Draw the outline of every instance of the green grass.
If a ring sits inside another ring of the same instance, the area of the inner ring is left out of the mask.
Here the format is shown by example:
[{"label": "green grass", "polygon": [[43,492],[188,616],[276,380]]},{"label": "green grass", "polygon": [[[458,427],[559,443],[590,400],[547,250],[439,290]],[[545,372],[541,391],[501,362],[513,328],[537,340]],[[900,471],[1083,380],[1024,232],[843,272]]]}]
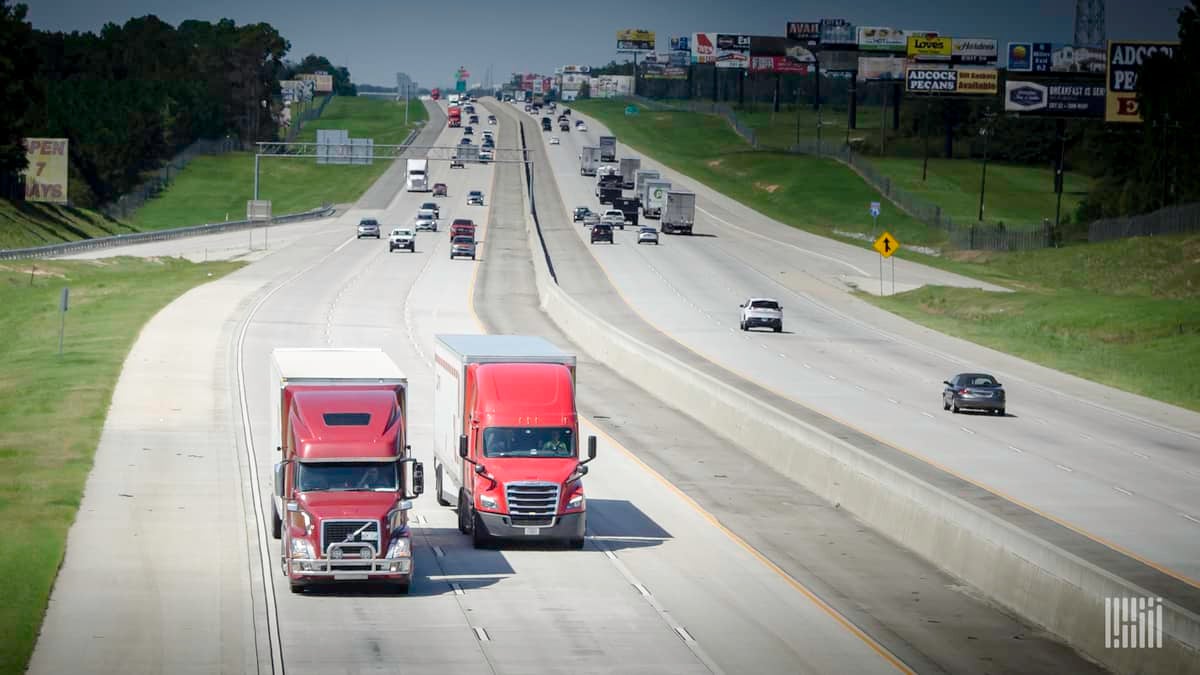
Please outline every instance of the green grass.
[{"label": "green grass", "polygon": [[10,249],[55,244],[80,239],[107,236],[131,232],[132,228],[95,211],[51,204],[28,202],[11,202],[0,198],[0,249]]},{"label": "green grass", "polygon": [[[1200,411],[1200,380],[1187,365],[1200,353],[1200,235],[1130,239],[1025,252],[963,251],[934,258],[902,249],[898,256],[1015,289],[1004,294],[957,288],[928,287],[884,298],[860,294],[865,299],[925,326],[1091,380]],[[870,228],[863,214],[869,200],[880,200],[877,193],[846,168],[832,160],[752,150],[718,116],[645,110],[635,117],[625,117],[623,101],[576,101],[576,108],[600,119],[628,145],[782,222],[820,234],[828,234],[834,229],[866,233]],[[920,160],[888,158],[873,160],[903,188],[942,205],[954,217],[968,220],[977,214],[979,162],[967,160],[931,160],[928,187],[920,186]],[[1048,170],[990,164],[988,178],[989,216],[1014,227],[1053,215],[1052,177]],[[887,218],[883,222],[902,243],[938,243],[938,234],[907,218]],[[1068,175],[1063,212],[1072,211],[1087,179]],[[769,123],[762,112],[748,115],[758,124]]]},{"label": "green grass", "polygon": [[[198,157],[182,171],[168,189],[136,211],[130,220],[132,226],[140,230],[163,229],[245,218],[246,202],[253,198],[254,158],[253,153],[238,152],[222,155]],[[344,203],[356,201],[389,166],[388,161],[377,161],[371,165],[318,165],[315,158],[268,157],[260,159],[259,198],[271,200],[273,214],[293,213],[318,207],[325,203]],[[404,104],[365,97],[336,97],[330,102],[321,118],[308,123],[297,140],[314,142],[317,128],[348,129],[352,138],[372,137],[377,144],[397,144],[403,141],[417,121],[428,119],[420,100],[410,101],[409,126],[404,126]]]},{"label": "green grass", "polygon": [[[623,101],[589,100],[574,103],[578,109],[604,122],[623,142],[719,191],[785,223],[821,234],[832,235],[834,230],[870,234],[873,230],[868,208],[871,201],[884,201],[880,194],[848,168],[832,159],[765,151],[754,151],[718,116],[692,113],[642,110],[638,116],[625,117]],[[901,213],[894,213],[880,222],[904,243],[935,244],[944,241],[945,235]]]},{"label": "green grass", "polygon": [[[101,262],[61,261],[12,262],[0,264],[0,307],[4,307],[5,321],[0,322],[0,455],[0,520],[6,523],[4,544],[0,549],[0,579],[4,579],[0,617],[0,673],[22,673],[33,648],[56,572],[64,553],[66,535],[76,513],[117,378],[127,354],[144,323],[166,304],[189,288],[220,277],[242,266],[238,263],[195,264],[179,259],[139,260],[125,258]],[[59,297],[63,286],[71,288],[71,306],[67,316],[63,356],[57,355]]]}]

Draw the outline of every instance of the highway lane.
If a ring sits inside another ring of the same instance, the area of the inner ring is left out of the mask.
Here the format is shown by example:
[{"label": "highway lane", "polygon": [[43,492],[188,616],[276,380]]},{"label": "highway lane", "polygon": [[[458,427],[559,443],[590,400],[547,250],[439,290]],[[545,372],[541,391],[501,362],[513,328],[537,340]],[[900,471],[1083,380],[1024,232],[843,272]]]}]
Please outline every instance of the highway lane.
[{"label": "highway lane", "polygon": [[[1200,462],[1195,453],[1197,438],[1188,431],[1106,410],[1102,401],[1076,398],[1053,389],[1060,382],[1036,367],[1019,367],[1015,359],[994,359],[990,351],[937,337],[891,317],[876,329],[872,319],[887,313],[870,311],[828,283],[842,264],[823,257],[805,256],[761,238],[768,235],[788,244],[794,230],[743,214],[734,227],[707,215],[729,209],[700,184],[685,182],[700,198],[698,232],[716,237],[663,237],[662,247],[636,246],[631,232],[617,232],[617,245],[590,247],[614,284],[640,316],[691,349],[773,391],[886,440],[936,464],[1111,541],[1185,577],[1200,578],[1200,516]],[[1009,418],[950,414],[939,407],[940,380],[956,372],[977,369],[995,371],[1010,392]],[[558,134],[563,145],[547,147],[566,209],[577,204],[596,207],[592,180],[578,176],[577,152],[584,138],[594,141],[601,127],[590,120],[591,131]],[[750,295],[771,295],[784,303],[786,335],[742,334],[737,327],[737,304]],[[1160,416],[1191,424],[1196,416],[1173,409]],[[869,270],[864,262],[838,251],[827,254]]]},{"label": "highway lane", "polygon": [[[860,672],[893,671],[895,667],[867,642],[790,588],[786,580],[756,563],[751,553],[724,537],[672,492],[649,486],[641,467],[604,442],[603,459],[588,479],[598,525],[610,534],[580,552],[521,548],[477,552],[454,527],[453,512],[422,497],[414,514],[422,521],[417,559],[418,575],[409,598],[343,592],[291,594],[281,582],[275,588],[286,665],[293,672],[365,671],[400,662],[470,672],[613,670],[640,672],[742,672],[748,663],[756,672],[828,672],[850,662]],[[413,450],[432,469],[429,416],[432,335],[438,332],[478,332],[470,307],[472,280],[496,249],[484,227],[485,252],[480,263],[448,259],[446,233],[418,236],[418,254],[387,253],[384,245],[371,240],[343,242],[321,266],[303,274],[271,296],[251,320],[243,354],[249,375],[246,384],[264,510],[269,510],[269,475],[273,454],[267,447],[266,357],[271,347],[294,345],[362,346],[382,344],[410,377]],[[467,213],[480,222],[482,209],[460,204],[466,189],[481,187],[495,200],[497,188],[488,188],[492,167],[471,167],[464,171],[433,166],[434,179],[449,183],[452,197],[444,202],[443,221]],[[409,217],[427,196],[401,193],[381,215],[385,224]],[[695,593],[695,583],[719,579],[722,592]],[[677,624],[676,613],[697,619],[692,625]],[[459,131],[447,130],[441,142],[457,140]],[[750,655],[732,648],[739,644],[756,647]],[[511,132],[497,144],[511,146]],[[711,649],[700,634],[721,648]]]}]

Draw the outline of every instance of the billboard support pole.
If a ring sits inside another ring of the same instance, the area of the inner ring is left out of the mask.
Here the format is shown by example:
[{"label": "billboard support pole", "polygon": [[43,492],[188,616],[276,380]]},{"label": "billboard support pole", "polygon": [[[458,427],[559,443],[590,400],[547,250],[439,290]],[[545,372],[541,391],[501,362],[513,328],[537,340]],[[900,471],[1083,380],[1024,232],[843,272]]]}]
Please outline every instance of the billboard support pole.
[{"label": "billboard support pole", "polygon": [[713,103],[718,102],[719,79],[719,71],[716,67],[715,62],[713,65],[713,88],[712,99]]},{"label": "billboard support pole", "polygon": [[984,205],[986,185],[986,174],[987,170],[989,138],[991,134],[989,126],[985,124],[980,130],[980,134],[984,136],[984,153],[981,176],[980,200],[979,202],[978,221],[982,223],[984,215]]},{"label": "billboard support pole", "polygon": [[819,110],[820,106],[821,83],[820,76],[821,71],[819,59],[814,65],[814,89],[813,108],[814,112]]},{"label": "billboard support pole", "polygon": [[921,118],[922,122],[923,154],[922,183],[926,182],[929,156],[929,137],[928,133],[929,121],[928,117],[929,109],[929,101],[927,97],[923,103],[923,109]]},{"label": "billboard support pole", "polygon": [[777,114],[780,110],[781,84],[781,73],[775,73],[775,84],[774,99],[773,112]]},{"label": "billboard support pole", "polygon": [[1056,168],[1056,172],[1055,189],[1057,194],[1056,213],[1054,222],[1056,231],[1060,224],[1062,201],[1062,196],[1065,178],[1064,174],[1065,168],[1064,163],[1065,157],[1066,121],[1060,118],[1056,123],[1060,151]]},{"label": "billboard support pole", "polygon": [[885,89],[882,96],[882,104],[880,124],[880,155],[883,156],[885,149],[885,136],[887,113],[888,98],[886,89]]},{"label": "billboard support pole", "polygon": [[259,172],[260,154],[256,151],[255,158],[253,192],[253,199],[257,201],[259,198]]}]

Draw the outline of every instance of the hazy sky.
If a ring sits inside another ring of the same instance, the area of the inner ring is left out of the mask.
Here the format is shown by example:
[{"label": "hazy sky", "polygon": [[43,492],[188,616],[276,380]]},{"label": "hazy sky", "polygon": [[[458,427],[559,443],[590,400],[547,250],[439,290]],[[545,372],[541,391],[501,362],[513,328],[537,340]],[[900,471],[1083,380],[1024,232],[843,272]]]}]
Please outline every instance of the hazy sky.
[{"label": "hazy sky", "polygon": [[[775,0],[726,1],[696,0],[556,0],[467,0],[404,2],[393,0],[210,0],[201,3],[155,0],[20,0],[29,6],[29,18],[37,29],[95,31],[108,22],[123,23],[130,18],[153,13],[173,26],[188,18],[214,21],[226,16],[240,23],[270,22],[293,44],[289,58],[296,60],[311,52],[321,53],[337,64],[349,67],[354,82],[394,86],[396,71],[405,71],[422,86],[444,86],[451,83],[457,66],[467,66],[471,82],[480,82],[491,65],[495,82],[506,81],[512,72],[552,73],[559,64],[599,65],[619,56],[615,52],[615,31],[622,28],[641,28],[656,31],[659,49],[666,51],[668,36],[704,31],[782,36],[787,21],[814,21],[823,18],[845,18],[857,24],[940,31],[943,35],[1019,40],[1071,42],[1075,0],[1011,0],[985,3],[968,0],[814,0],[810,2]],[[1109,38],[1142,39],[1176,39],[1176,12],[1188,0],[1107,0],[1107,22]]]}]

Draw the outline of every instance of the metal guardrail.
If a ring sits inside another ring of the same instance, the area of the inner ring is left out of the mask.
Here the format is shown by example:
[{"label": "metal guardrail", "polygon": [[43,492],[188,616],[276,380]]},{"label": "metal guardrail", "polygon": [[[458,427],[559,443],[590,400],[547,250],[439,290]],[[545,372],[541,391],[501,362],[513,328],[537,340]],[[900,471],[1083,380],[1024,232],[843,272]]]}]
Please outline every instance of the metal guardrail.
[{"label": "metal guardrail", "polygon": [[275,217],[268,220],[240,220],[163,230],[116,235],[30,248],[0,250],[0,260],[9,260],[52,257],[105,248],[227,232],[330,216],[336,210],[328,203],[318,209]]}]

